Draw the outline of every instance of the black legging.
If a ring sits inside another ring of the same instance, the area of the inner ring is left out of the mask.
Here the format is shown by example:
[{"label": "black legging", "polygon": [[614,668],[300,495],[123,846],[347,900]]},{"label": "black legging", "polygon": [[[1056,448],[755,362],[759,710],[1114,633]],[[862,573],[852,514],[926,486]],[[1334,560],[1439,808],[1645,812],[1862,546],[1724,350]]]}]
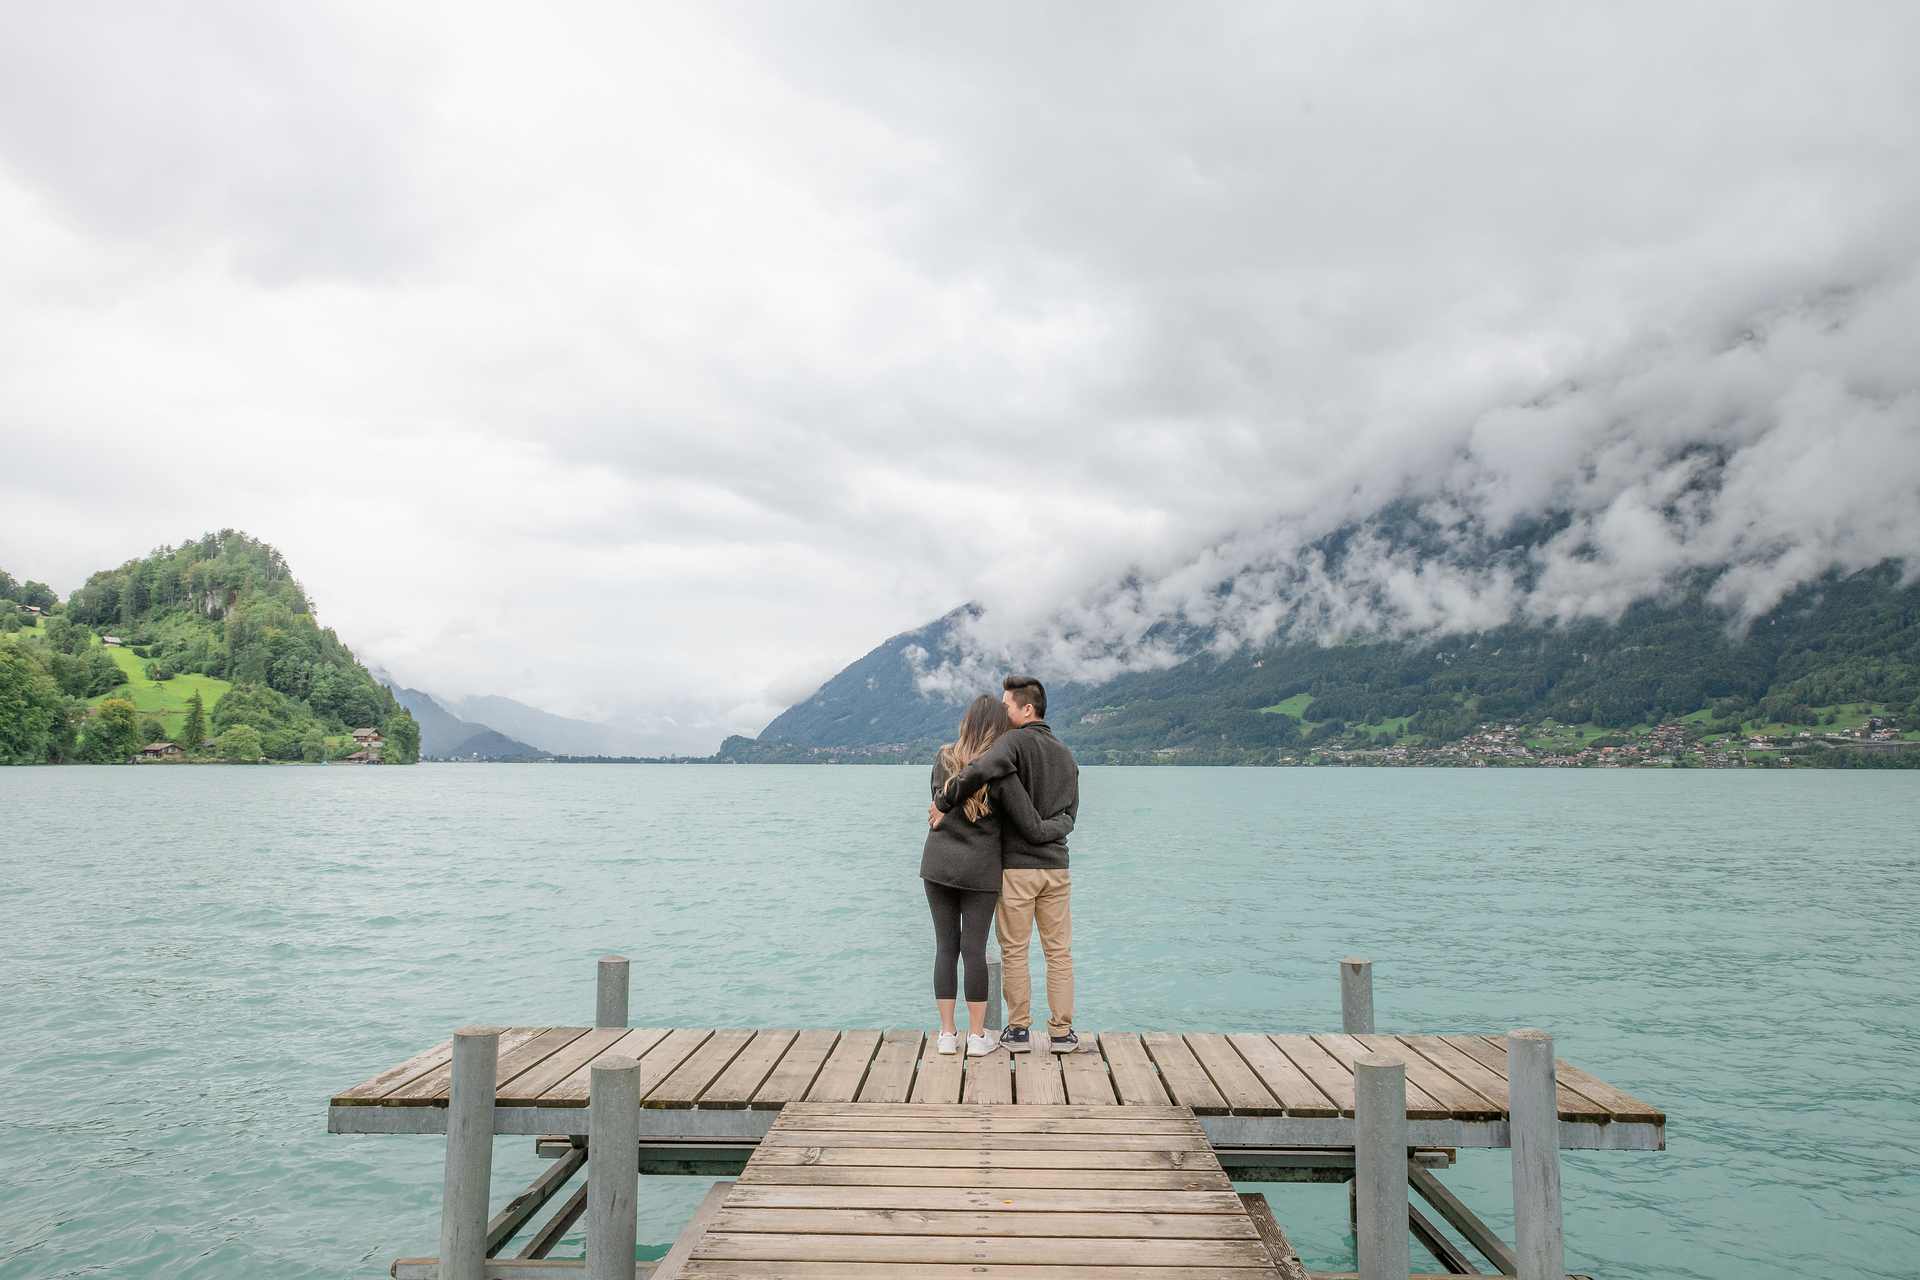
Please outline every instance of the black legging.
[{"label": "black legging", "polygon": [[958,959],[964,954],[966,998],[969,1003],[987,1000],[988,979],[985,949],[989,929],[999,895],[992,891],[971,891],[923,880],[933,919],[936,948],[933,973],[935,999],[956,999]]}]

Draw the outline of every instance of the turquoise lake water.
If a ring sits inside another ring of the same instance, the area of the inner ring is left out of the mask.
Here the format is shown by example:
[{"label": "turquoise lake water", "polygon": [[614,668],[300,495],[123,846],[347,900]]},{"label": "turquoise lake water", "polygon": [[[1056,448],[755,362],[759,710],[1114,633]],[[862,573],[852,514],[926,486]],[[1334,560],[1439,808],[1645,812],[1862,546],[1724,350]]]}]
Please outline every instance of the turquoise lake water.
[{"label": "turquoise lake water", "polygon": [[[0,824],[7,833],[0,993],[0,1276],[372,1277],[437,1245],[440,1139],[326,1135],[328,1095],[472,1022],[592,1022],[594,958],[610,951],[633,956],[635,1025],[931,1026],[927,912],[916,877],[925,806],[923,768],[426,766],[409,769],[0,769]],[[1336,1030],[1338,957],[1373,957],[1379,1025],[1388,1030],[1549,1028],[1566,1056],[1668,1111],[1668,1151],[1565,1155],[1568,1263],[1606,1278],[1920,1275],[1920,773],[1111,769],[1086,770],[1074,848],[1076,953],[1083,1029]],[[1310,1266],[1352,1266],[1342,1188],[1265,1187]],[[1510,1227],[1506,1152],[1467,1152],[1446,1178],[1503,1231]],[[666,1244],[706,1184],[660,1177],[641,1184],[641,1240]],[[544,1166],[517,1137],[496,1148],[496,1204]]]}]

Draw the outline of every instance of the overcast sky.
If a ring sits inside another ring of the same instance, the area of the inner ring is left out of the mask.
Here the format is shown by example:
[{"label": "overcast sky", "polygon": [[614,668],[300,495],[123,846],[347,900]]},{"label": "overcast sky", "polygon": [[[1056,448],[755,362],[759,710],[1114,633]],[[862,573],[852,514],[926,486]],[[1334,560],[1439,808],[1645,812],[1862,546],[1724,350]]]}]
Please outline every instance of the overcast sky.
[{"label": "overcast sky", "polygon": [[[1822,569],[1920,551],[1919,6],[1891,4],[597,5],[96,3],[14,5],[0,21],[0,566],[71,591],[90,571],[215,527],[238,526],[280,547],[342,638],[406,682],[450,694],[502,692],[565,714],[643,721],[685,750],[749,731],[874,644],[971,598],[989,604],[981,652],[1039,652],[1079,672],[1168,612],[1224,609],[1223,633],[1259,639],[1288,616],[1410,630],[1609,612],[1694,563],[1726,563],[1725,603],[1748,609]],[[1583,513],[1540,591],[1381,557],[1357,583],[1317,583],[1293,553],[1305,538],[1411,487],[1481,531],[1552,504]],[[1729,487],[1676,520],[1670,501],[1700,440],[1735,459]],[[1231,607],[1210,603],[1223,573],[1246,581]]]}]

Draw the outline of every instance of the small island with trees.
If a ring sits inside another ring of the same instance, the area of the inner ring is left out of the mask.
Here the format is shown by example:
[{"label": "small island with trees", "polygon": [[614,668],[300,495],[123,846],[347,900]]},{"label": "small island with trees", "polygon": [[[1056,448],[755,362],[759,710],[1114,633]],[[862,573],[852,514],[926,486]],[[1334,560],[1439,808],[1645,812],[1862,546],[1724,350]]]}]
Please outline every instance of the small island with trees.
[{"label": "small island with trees", "polygon": [[419,758],[419,726],[330,629],[319,626],[311,603],[278,550],[235,530],[222,530],[94,574],[63,603],[42,581],[21,581],[0,569],[0,764],[263,762],[410,764]]}]

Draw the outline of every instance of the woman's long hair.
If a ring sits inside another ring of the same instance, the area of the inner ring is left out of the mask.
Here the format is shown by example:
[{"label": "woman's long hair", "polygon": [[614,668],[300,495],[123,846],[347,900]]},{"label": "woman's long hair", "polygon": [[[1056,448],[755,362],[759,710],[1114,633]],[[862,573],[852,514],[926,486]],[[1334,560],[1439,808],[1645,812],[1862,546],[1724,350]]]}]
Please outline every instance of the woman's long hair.
[{"label": "woman's long hair", "polygon": [[[1006,708],[1000,699],[982,693],[969,705],[960,722],[956,740],[940,748],[939,759],[947,775],[946,787],[950,791],[958,774],[977,758],[1003,733],[1012,727]],[[963,808],[968,819],[977,823],[991,812],[987,787],[983,786],[965,800]]]}]

